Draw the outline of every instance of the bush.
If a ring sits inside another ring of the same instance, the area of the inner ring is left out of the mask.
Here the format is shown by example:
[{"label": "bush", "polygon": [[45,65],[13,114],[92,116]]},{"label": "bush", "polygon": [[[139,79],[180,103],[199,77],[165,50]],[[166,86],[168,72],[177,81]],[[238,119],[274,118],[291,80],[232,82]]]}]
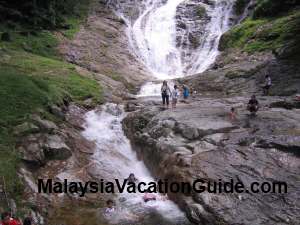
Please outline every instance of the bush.
[{"label": "bush", "polygon": [[300,5],[300,2],[297,0],[275,0],[277,1],[271,0],[258,0],[257,6],[256,6],[253,14],[253,18],[269,17],[273,17],[278,15],[282,13],[286,13],[288,11],[298,5]]},{"label": "bush", "polygon": [[219,49],[224,50],[230,48],[238,48],[251,53],[259,51],[265,51],[267,50],[276,52],[280,49],[285,48],[289,43],[293,43],[293,48],[289,47],[289,56],[293,56],[293,57],[299,53],[300,44],[300,35],[299,37],[300,29],[300,12],[295,11],[295,12],[289,14],[289,15],[278,18],[266,19],[248,19],[239,25],[233,28],[229,31],[224,34],[221,39]]},{"label": "bush", "polygon": [[66,19],[70,16],[80,16],[80,10],[81,6],[88,6],[89,0],[30,0],[0,0],[0,22],[4,22],[11,21],[26,25],[31,28],[35,27],[36,28],[52,29],[60,27],[64,24]]},{"label": "bush", "polygon": [[234,4],[234,10],[235,14],[240,15],[243,13],[247,5],[250,1],[251,0],[237,0]]}]

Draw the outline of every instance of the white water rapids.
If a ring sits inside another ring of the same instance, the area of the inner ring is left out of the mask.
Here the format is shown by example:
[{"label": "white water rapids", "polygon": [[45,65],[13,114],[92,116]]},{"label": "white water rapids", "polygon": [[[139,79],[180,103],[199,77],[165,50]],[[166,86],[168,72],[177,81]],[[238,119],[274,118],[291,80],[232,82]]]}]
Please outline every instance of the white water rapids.
[{"label": "white water rapids", "polygon": [[[108,181],[114,181],[114,179],[119,179],[121,183],[130,173],[134,173],[137,179],[141,182],[149,182],[155,180],[147,169],[142,161],[138,160],[136,153],[132,149],[129,141],[123,132],[121,123],[126,114],[124,112],[123,107],[112,103],[107,103],[99,110],[90,111],[86,116],[85,130],[83,134],[86,138],[96,143],[96,150],[91,160],[95,165],[94,170],[97,175],[99,180],[103,178]],[[143,202],[143,193],[126,193],[119,194],[118,199],[124,199],[121,201],[116,200],[118,208],[117,212],[113,213],[108,219],[111,224],[122,224],[127,223],[132,225],[143,219],[143,224],[148,225],[157,225],[157,221],[161,221],[161,224],[170,225],[182,225],[189,224],[185,217],[184,213],[170,200],[163,200],[163,196],[157,194],[158,200],[146,203]]]}]

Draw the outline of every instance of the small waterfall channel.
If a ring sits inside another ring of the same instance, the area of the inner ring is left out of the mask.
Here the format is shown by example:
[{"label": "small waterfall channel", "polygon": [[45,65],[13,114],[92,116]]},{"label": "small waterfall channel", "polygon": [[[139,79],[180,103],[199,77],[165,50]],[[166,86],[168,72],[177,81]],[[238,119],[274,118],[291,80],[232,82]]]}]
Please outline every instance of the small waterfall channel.
[{"label": "small waterfall channel", "polygon": [[[122,121],[126,114],[123,109],[123,106],[111,103],[107,103],[99,109],[91,111],[86,114],[86,122],[83,134],[86,138],[96,143],[96,150],[91,160],[96,165],[95,169],[99,175],[99,180],[104,177],[107,180],[113,181],[118,178],[121,181],[128,177],[130,173],[134,173],[139,182],[149,182],[155,180],[145,166],[143,162],[139,160],[136,154],[132,149],[129,141],[122,130]],[[160,224],[171,225],[179,225],[190,224],[187,220],[183,212],[178,208],[176,204],[169,200],[164,199],[162,195],[157,195],[158,200],[145,203],[143,200],[143,193],[128,193],[124,192],[114,198],[118,206],[116,211],[107,219],[110,224],[142,224],[156,225]]]}]

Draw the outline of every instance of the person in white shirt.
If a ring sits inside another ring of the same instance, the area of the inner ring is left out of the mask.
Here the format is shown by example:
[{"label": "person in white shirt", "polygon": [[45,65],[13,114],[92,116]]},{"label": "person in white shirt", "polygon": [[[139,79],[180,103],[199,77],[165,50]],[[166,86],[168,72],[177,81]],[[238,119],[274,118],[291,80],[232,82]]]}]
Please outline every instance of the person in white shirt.
[{"label": "person in white shirt", "polygon": [[109,215],[113,213],[115,210],[114,202],[111,200],[107,200],[106,205],[107,203],[107,206],[104,212],[105,215]]},{"label": "person in white shirt", "polygon": [[176,108],[177,101],[178,99],[179,93],[177,85],[174,85],[174,88],[172,92],[172,108]]},{"label": "person in white shirt", "polygon": [[272,81],[269,75],[266,75],[265,78],[265,86],[263,87],[264,91],[264,95],[269,95],[269,90],[272,85]]}]

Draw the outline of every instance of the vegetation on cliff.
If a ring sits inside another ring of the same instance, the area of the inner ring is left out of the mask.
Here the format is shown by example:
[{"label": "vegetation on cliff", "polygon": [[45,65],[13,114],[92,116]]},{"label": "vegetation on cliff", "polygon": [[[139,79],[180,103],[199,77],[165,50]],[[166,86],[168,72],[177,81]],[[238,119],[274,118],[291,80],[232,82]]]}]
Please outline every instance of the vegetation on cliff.
[{"label": "vegetation on cliff", "polygon": [[252,18],[247,19],[223,35],[220,44],[220,49],[223,50],[230,48],[238,48],[251,53],[259,51],[271,50],[276,53],[288,45],[293,47],[289,52],[289,57],[293,57],[299,55],[300,49],[300,37],[299,33],[300,21],[300,10],[296,8],[291,10],[288,9],[299,4],[299,3],[291,1],[272,1],[260,0],[254,10]]},{"label": "vegetation on cliff", "polygon": [[29,29],[37,29],[41,28],[46,29],[52,29],[65,27],[70,25],[68,22],[71,18],[82,17],[83,11],[87,11],[87,5],[88,0],[79,0],[75,1],[71,0],[65,0],[61,1],[53,0],[0,0],[0,23],[7,23],[11,26],[15,28],[16,24],[23,24],[21,25]]},{"label": "vegetation on cliff", "polygon": [[[0,121],[0,177],[4,176],[6,180],[8,194],[17,199],[21,197],[22,187],[17,172],[20,160],[17,152],[15,148],[16,139],[13,134],[13,128],[27,120],[32,113],[39,112],[46,117],[52,117],[48,111],[50,105],[62,105],[64,101],[74,101],[80,104],[87,99],[92,99],[94,103],[102,102],[102,90],[100,85],[94,80],[80,75],[76,70],[75,66],[64,61],[58,53],[57,48],[59,42],[56,34],[52,30],[69,21],[73,21],[74,27],[67,30],[58,30],[68,37],[72,37],[83,17],[77,15],[73,10],[78,10],[78,2],[70,1],[40,1],[22,1],[17,3],[14,1],[0,1],[0,9],[1,13],[0,20],[2,20],[0,35],[2,37],[0,41]],[[70,9],[65,8],[61,11],[54,10],[59,5],[51,5],[52,4],[61,4],[70,3],[74,9],[70,11],[71,16],[64,15],[65,10],[69,11]],[[46,9],[38,8],[39,12],[32,17],[31,10],[27,7],[32,7],[33,2]],[[52,10],[56,11],[55,20],[50,20],[50,14]],[[4,8],[9,12],[3,13]],[[37,29],[38,26],[43,28],[43,30]],[[83,7],[87,7],[86,3]],[[9,20],[3,20],[9,18]]]}]

